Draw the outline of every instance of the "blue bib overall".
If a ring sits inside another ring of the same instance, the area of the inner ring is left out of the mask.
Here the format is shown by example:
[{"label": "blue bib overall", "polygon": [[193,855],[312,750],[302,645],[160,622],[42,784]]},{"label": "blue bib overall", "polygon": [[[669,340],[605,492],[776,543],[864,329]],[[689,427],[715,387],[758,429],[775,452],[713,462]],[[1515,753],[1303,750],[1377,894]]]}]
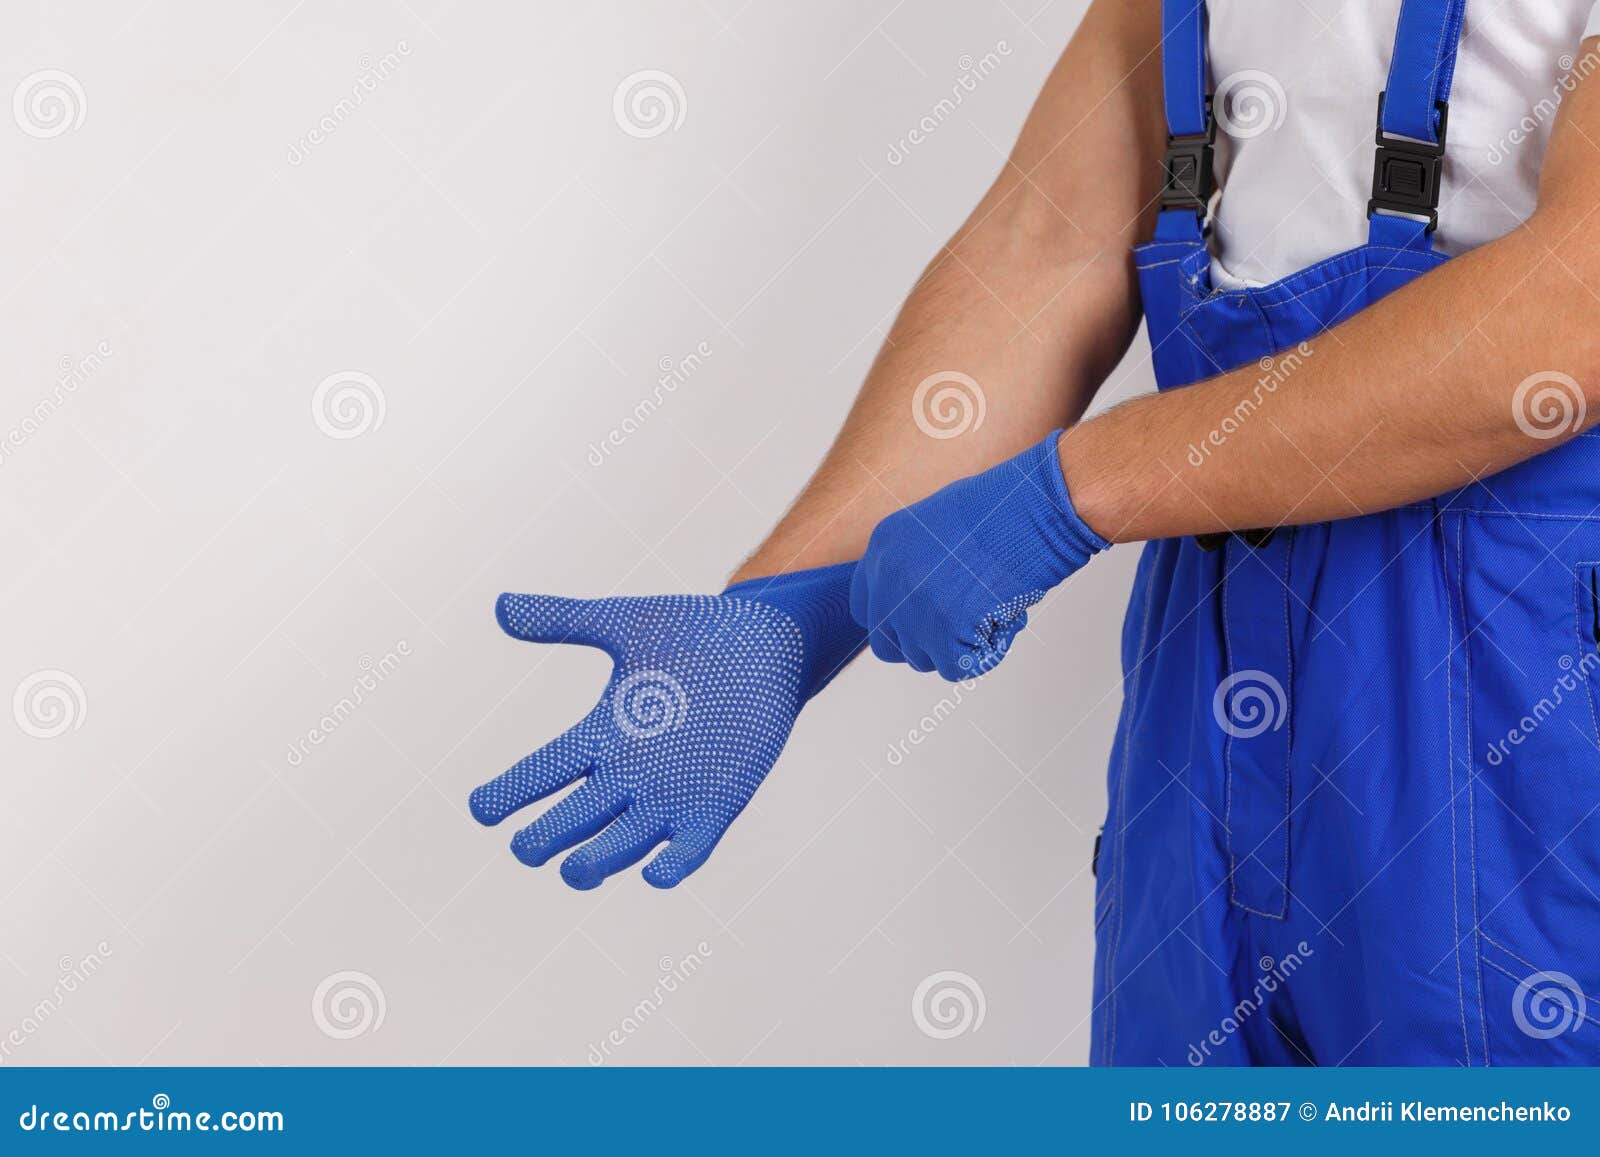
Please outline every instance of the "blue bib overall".
[{"label": "blue bib overall", "polygon": [[[1108,818],[1097,862],[1097,943],[1091,1057],[1095,1064],[1600,1064],[1600,439],[1588,434],[1459,491],[1388,512],[1327,523],[1146,545],[1123,634],[1124,704],[1110,769]],[[1447,260],[1432,247],[1448,128],[1448,99],[1466,0],[1405,0],[1385,96],[1371,95],[1380,124],[1369,242],[1261,289],[1213,289],[1204,226],[1214,125],[1208,101],[1204,0],[1165,0],[1164,70],[1171,148],[1157,237],[1135,251],[1159,387],[1165,391],[1258,362],[1260,387],[1237,421],[1269,421],[1274,390],[1286,390],[1324,332]]]}]

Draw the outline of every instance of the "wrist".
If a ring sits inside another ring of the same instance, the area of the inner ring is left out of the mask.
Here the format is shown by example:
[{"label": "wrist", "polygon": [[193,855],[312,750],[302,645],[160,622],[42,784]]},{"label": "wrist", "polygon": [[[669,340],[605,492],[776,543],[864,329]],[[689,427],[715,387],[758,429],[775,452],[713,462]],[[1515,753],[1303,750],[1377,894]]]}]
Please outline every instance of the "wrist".
[{"label": "wrist", "polygon": [[854,619],[850,610],[850,589],[857,563],[851,562],[736,582],[723,591],[724,596],[757,602],[783,612],[799,631],[802,650],[804,696],[808,699],[818,693],[866,644],[866,632]]},{"label": "wrist", "polygon": [[1137,508],[1133,503],[1149,501],[1136,497],[1136,488],[1130,485],[1127,478],[1108,468],[1108,460],[1102,451],[1108,446],[1100,421],[1080,423],[1061,437],[1057,459],[1073,506],[1085,526],[1106,530],[1108,534],[1102,537],[1111,543],[1133,541],[1143,536],[1126,534]]},{"label": "wrist", "polygon": [[1016,556],[1010,563],[1026,585],[1043,590],[1051,589],[1086,564],[1091,557],[1112,545],[1084,522],[1077,509],[1065,477],[1060,456],[1061,430],[1057,430],[1008,464],[1009,481],[1021,504],[1022,521],[1031,532],[1028,543],[1016,544],[1011,528],[1002,528],[1013,539],[1010,553]]}]

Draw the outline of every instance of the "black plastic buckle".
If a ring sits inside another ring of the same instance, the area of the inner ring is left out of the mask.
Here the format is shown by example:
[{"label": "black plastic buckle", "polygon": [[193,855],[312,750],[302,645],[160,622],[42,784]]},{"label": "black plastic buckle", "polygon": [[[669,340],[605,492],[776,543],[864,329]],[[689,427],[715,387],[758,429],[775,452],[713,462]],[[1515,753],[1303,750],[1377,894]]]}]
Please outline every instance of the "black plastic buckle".
[{"label": "black plastic buckle", "polygon": [[1230,537],[1237,537],[1254,549],[1262,549],[1269,545],[1275,537],[1277,532],[1276,528],[1265,528],[1234,533],[1223,532],[1193,536],[1200,549],[1208,553],[1214,552],[1222,547]]},{"label": "black plastic buckle", "polygon": [[1429,234],[1437,229],[1448,121],[1449,102],[1439,101],[1436,106],[1439,116],[1437,144],[1386,135],[1383,129],[1384,93],[1379,98],[1376,160],[1369,217],[1380,211],[1427,218]]},{"label": "black plastic buckle", "polygon": [[1209,96],[1206,100],[1206,131],[1199,135],[1169,136],[1165,160],[1165,181],[1161,201],[1162,210],[1189,210],[1204,218],[1215,189],[1214,160],[1217,123],[1212,114],[1212,102]]}]

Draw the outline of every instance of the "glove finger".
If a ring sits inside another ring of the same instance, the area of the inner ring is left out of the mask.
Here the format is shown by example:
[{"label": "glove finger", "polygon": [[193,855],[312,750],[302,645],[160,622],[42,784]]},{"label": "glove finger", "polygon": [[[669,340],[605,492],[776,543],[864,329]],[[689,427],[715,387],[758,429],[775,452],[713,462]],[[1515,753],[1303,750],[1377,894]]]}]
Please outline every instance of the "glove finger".
[{"label": "glove finger", "polygon": [[652,886],[663,889],[675,887],[705,863],[726,830],[726,825],[709,821],[689,826],[675,833],[670,842],[642,871],[643,879]]},{"label": "glove finger", "polygon": [[477,787],[469,796],[469,808],[474,818],[483,825],[492,826],[514,812],[570,784],[590,769],[589,746],[579,737],[580,726],[573,728],[528,756],[494,779]]},{"label": "glove finger", "polygon": [[869,628],[871,624],[868,613],[869,609],[869,590],[866,578],[866,567],[863,563],[857,565],[852,575],[850,590],[850,613],[857,623],[864,628]]},{"label": "glove finger", "polygon": [[907,661],[906,656],[896,636],[885,624],[869,630],[869,643],[875,656],[882,661],[892,663],[902,663]]},{"label": "glove finger", "polygon": [[996,665],[1008,652],[1016,636],[1027,626],[1028,616],[1026,611],[1022,611],[1008,621],[993,628],[989,635],[986,643],[979,648],[982,669],[987,670]]},{"label": "glove finger", "polygon": [[620,814],[627,804],[618,793],[596,784],[592,779],[563,799],[533,823],[516,833],[511,842],[511,849],[520,861],[531,866],[541,866],[552,857],[595,835]]},{"label": "glove finger", "polygon": [[598,886],[604,879],[637,863],[667,836],[667,825],[661,819],[647,815],[638,808],[634,807],[625,812],[596,838],[573,852],[563,863],[560,870],[563,880],[575,889],[586,890]]},{"label": "glove finger", "polygon": [[617,599],[586,600],[553,596],[503,593],[496,602],[496,618],[503,631],[514,638],[538,643],[586,645],[614,653],[629,623],[625,600]]},{"label": "glove finger", "polygon": [[934,660],[928,653],[908,643],[903,649],[906,663],[914,670],[920,673],[929,673],[937,669]]},{"label": "glove finger", "polygon": [[941,657],[937,664],[938,672],[944,680],[954,683],[959,683],[974,679],[981,674],[983,670],[975,651],[964,650],[956,657]]}]

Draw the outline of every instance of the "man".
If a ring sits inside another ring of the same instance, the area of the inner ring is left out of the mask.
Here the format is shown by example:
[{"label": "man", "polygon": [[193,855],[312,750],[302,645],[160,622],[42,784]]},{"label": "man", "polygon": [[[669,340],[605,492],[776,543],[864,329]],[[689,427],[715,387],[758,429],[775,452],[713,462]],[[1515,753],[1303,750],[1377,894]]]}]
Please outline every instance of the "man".
[{"label": "man", "polygon": [[[643,870],[650,883],[670,887],[703,863],[777,757],[801,706],[861,649],[957,680],[999,664],[1031,605],[1112,542],[1146,541],[1124,637],[1125,697],[1100,858],[1093,1058],[1097,1063],[1560,1063],[1598,1059],[1600,915],[1600,438],[1583,433],[1600,407],[1600,89],[1595,0],[1299,0],[1096,0],[1046,85],[1003,174],[912,292],[832,451],[784,520],[720,595],[586,601],[503,595],[499,621],[518,638],[603,646],[617,662],[602,702],[578,726],[472,795],[473,814],[488,824],[583,778],[583,783],[513,839],[518,857],[535,865],[581,843],[560,869],[574,887],[592,887],[668,842]],[[1161,393],[1080,421],[1144,317]],[[913,410],[950,385],[983,389],[988,420],[959,438],[927,439]]]}]

